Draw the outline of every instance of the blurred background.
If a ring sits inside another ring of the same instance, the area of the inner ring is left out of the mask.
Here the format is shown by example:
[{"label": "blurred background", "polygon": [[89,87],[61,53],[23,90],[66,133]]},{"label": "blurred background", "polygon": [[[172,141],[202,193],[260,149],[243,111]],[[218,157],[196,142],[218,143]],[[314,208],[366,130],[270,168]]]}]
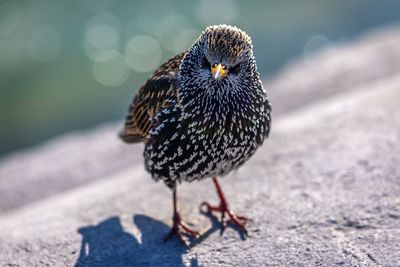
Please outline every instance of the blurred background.
[{"label": "blurred background", "polygon": [[204,28],[209,25],[223,23],[236,25],[250,34],[253,40],[259,70],[265,79],[277,72],[293,59],[305,57],[322,48],[350,41],[365,32],[386,25],[400,22],[400,0],[352,0],[324,1],[314,0],[292,1],[246,1],[224,0],[181,1],[175,0],[161,1],[81,0],[60,1],[52,0],[22,1],[7,0],[0,3],[0,157],[12,151],[37,144],[55,136],[72,130],[89,128],[102,122],[123,119],[133,93],[158,65],[172,56],[189,48]]}]

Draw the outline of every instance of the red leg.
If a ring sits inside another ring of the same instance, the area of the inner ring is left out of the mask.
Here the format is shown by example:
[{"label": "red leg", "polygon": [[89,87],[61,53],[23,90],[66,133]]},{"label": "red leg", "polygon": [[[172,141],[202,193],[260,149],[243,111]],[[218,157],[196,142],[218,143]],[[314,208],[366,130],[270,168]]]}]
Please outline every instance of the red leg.
[{"label": "red leg", "polygon": [[215,211],[216,212],[220,212],[222,218],[221,218],[223,225],[224,223],[225,214],[226,212],[229,216],[232,222],[238,227],[247,235],[247,231],[245,226],[249,219],[247,217],[243,216],[237,215],[230,209],[224,194],[220,185],[216,177],[212,177],[218,195],[220,199],[220,205],[218,206],[213,206],[206,202],[201,203],[201,207],[206,207],[208,213],[209,212]]},{"label": "red leg", "polygon": [[180,240],[183,244],[187,246],[187,244],[183,236],[184,235],[195,237],[199,236],[198,232],[192,229],[183,221],[182,220],[178,211],[177,210],[177,198],[176,187],[173,192],[173,206],[174,210],[173,217],[173,226],[171,230],[167,236],[165,240],[169,240],[170,239],[175,235],[177,235]]}]

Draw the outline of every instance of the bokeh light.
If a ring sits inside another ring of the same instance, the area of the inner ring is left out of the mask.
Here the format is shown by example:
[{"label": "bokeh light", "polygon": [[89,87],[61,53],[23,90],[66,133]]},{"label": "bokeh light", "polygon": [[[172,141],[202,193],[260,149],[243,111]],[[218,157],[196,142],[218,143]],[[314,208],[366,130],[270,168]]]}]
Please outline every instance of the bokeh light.
[{"label": "bokeh light", "polygon": [[50,26],[44,26],[34,31],[30,37],[28,42],[26,43],[27,47],[27,52],[30,59],[37,62],[48,62],[53,60],[59,56],[61,48],[62,41],[61,40],[61,36],[57,30]]},{"label": "bokeh light", "polygon": [[21,22],[21,16],[22,18],[21,11],[19,5],[15,2],[8,1],[6,2],[0,3],[0,37],[5,37],[10,35],[17,30],[17,29]]},{"label": "bokeh light", "polygon": [[102,52],[106,50],[115,49],[119,45],[121,28],[121,23],[119,19],[114,15],[108,12],[104,12],[96,15],[91,18],[86,25],[84,35],[84,48],[87,55],[93,59],[94,59]]},{"label": "bokeh light", "polygon": [[160,63],[162,57],[162,53],[161,48],[158,42],[153,38],[149,36],[145,35],[138,35],[131,38],[128,43],[126,47],[126,58],[129,65],[134,71],[141,73],[148,72],[154,70]]},{"label": "bokeh light", "polygon": [[303,55],[306,60],[314,53],[319,50],[328,47],[333,47],[334,45],[333,43],[327,36],[319,34],[320,35],[315,35],[313,36],[305,43],[303,51]]},{"label": "bokeh light", "polygon": [[119,34],[113,28],[108,25],[101,24],[93,27],[89,29],[86,35],[86,38],[89,44],[99,49],[106,49],[114,46],[118,43],[119,39]]},{"label": "bokeh light", "polygon": [[108,87],[115,87],[120,85],[128,79],[130,70],[126,63],[124,56],[116,50],[108,50],[103,52],[102,52],[95,58],[93,66],[93,74],[96,80],[101,84]]}]

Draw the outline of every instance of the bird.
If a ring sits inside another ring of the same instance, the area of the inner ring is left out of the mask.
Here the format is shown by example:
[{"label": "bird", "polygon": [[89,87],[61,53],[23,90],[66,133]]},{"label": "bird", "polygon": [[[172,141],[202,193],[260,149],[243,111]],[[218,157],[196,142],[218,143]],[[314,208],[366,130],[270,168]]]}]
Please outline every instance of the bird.
[{"label": "bird", "polygon": [[235,214],[229,205],[218,179],[238,169],[255,153],[269,135],[271,126],[271,105],[261,81],[254,56],[252,41],[248,34],[235,26],[222,24],[207,27],[189,49],[173,57],[160,66],[135,94],[130,104],[123,128],[119,133],[120,138],[127,143],[144,143],[144,158],[145,168],[156,181],[162,180],[172,191],[173,205],[173,225],[166,239],[176,236],[185,243],[184,237],[194,238],[199,236],[199,232],[191,228],[180,216],[177,203],[177,184],[212,178],[220,202],[219,206],[203,202],[200,207],[207,212],[220,212],[223,224],[225,215],[229,216],[231,222],[247,235],[248,217]]}]

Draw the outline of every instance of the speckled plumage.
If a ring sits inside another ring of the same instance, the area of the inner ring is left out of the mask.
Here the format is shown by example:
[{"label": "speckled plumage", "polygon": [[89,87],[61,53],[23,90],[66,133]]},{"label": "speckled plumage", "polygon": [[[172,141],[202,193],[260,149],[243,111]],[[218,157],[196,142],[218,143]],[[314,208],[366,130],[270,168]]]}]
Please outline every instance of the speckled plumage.
[{"label": "speckled plumage", "polygon": [[[251,157],[269,133],[271,119],[270,114],[271,108],[257,70],[250,37],[238,28],[224,25],[218,25],[207,28],[188,51],[176,56],[161,66],[136,94],[130,107],[124,128],[120,135],[125,142],[146,142],[144,154],[146,170],[150,172],[155,180],[163,180],[169,187],[174,188],[177,182],[198,180],[202,178],[225,175],[239,167]],[[227,67],[228,74],[220,79],[213,79],[209,67],[215,63],[220,63]]]}]

